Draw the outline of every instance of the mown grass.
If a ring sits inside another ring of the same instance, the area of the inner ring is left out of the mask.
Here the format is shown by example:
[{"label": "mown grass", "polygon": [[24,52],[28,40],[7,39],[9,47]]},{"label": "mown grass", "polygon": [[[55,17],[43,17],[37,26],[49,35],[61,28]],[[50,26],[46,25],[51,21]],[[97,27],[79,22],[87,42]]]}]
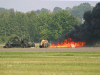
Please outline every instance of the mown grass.
[{"label": "mown grass", "polygon": [[25,51],[27,52],[0,52],[0,75],[100,75],[100,51],[89,52],[87,51],[82,52],[62,51],[57,52],[55,51],[51,51],[47,52],[39,51],[31,52]]}]

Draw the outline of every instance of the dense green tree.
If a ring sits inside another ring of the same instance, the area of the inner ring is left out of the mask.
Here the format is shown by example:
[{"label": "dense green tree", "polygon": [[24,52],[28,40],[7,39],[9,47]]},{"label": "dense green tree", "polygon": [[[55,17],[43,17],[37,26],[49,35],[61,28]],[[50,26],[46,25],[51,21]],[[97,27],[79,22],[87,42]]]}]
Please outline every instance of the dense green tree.
[{"label": "dense green tree", "polygon": [[37,14],[33,11],[30,12],[26,13],[27,19],[27,27],[28,25],[27,29],[28,27],[28,32],[29,36],[28,37],[33,40],[36,40],[35,36],[36,38],[37,34],[38,30],[37,32],[38,25],[36,24],[37,22]]},{"label": "dense green tree", "polygon": [[72,10],[70,7],[66,7],[66,9],[65,10],[69,12],[70,14]]},{"label": "dense green tree", "polygon": [[57,12],[62,10],[63,9],[59,7],[55,7],[53,10],[53,12]]},{"label": "dense green tree", "polygon": [[[80,23],[79,19],[78,19],[75,17],[69,14],[67,11],[63,10],[64,11],[60,11],[53,14],[53,18],[52,18],[50,26],[49,26],[51,33],[50,35],[52,36],[53,40],[57,40],[59,37],[60,36],[67,33],[68,32],[72,29],[73,29],[73,28],[75,24],[79,24]],[[51,39],[50,38],[50,40],[51,40]]]},{"label": "dense green tree", "polygon": [[41,10],[36,10],[35,13],[40,14],[41,12]]},{"label": "dense green tree", "polygon": [[40,14],[36,14],[36,12],[34,11],[29,12],[25,13],[19,12],[16,11],[16,12],[12,9],[8,10],[6,10],[0,11],[0,43],[3,42],[7,42],[10,37],[13,37],[13,35],[20,36],[18,37],[24,38],[28,38],[32,41],[38,42],[42,40],[43,39],[51,40],[52,41],[56,40],[63,34],[64,34],[69,31],[73,28],[74,24],[78,24],[80,23],[79,19],[78,19],[74,16],[73,16],[66,11],[65,10],[61,10],[57,12],[51,13],[50,14],[49,10],[45,9],[41,9],[41,13]]},{"label": "dense green tree", "polygon": [[41,12],[47,13],[51,11],[45,8],[43,8],[42,7]]},{"label": "dense green tree", "polygon": [[[83,18],[83,14],[87,11],[92,10],[93,7],[88,3],[83,3],[78,6],[74,6],[70,12],[72,14],[81,19]],[[67,10],[68,10],[68,9],[67,8]]]}]

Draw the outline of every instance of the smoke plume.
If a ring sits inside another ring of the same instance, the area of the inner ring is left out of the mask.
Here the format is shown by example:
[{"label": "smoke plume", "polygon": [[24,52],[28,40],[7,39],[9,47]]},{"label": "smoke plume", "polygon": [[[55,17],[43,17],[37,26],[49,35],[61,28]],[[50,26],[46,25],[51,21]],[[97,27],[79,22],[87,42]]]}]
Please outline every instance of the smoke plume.
[{"label": "smoke plume", "polygon": [[[96,43],[98,41],[100,41],[100,3],[98,3],[93,9],[92,11],[88,11],[84,13],[84,18],[85,22],[84,23],[80,25],[76,25],[74,26],[75,28],[65,35],[63,37],[65,40],[67,37],[72,38],[73,41],[85,41],[86,43],[86,45],[92,45]],[[58,40],[61,41],[61,40],[62,39]]]}]

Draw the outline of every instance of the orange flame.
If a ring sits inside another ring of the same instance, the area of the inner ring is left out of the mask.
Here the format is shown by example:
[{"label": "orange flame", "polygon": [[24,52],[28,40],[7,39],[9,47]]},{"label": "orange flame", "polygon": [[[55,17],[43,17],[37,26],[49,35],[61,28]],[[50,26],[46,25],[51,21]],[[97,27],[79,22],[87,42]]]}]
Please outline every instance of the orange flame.
[{"label": "orange flame", "polygon": [[72,41],[72,39],[70,38],[65,39],[63,42],[60,43],[58,41],[57,44],[52,43],[50,47],[81,47],[85,45],[85,42],[80,42],[82,41],[76,42]]}]

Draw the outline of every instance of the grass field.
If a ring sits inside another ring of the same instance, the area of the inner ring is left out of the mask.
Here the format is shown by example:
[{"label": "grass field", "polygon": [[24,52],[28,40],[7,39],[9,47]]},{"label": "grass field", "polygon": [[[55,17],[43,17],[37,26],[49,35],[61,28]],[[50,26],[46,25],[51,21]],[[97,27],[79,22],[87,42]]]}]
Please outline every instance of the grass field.
[{"label": "grass field", "polygon": [[49,52],[41,51],[37,51],[31,52],[33,51],[27,52],[29,51],[24,51],[18,52],[19,51],[15,52],[0,52],[0,75],[100,75],[100,51],[89,51],[79,52],[81,51],[76,52],[70,51],[71,52],[67,51],[47,51]]}]

